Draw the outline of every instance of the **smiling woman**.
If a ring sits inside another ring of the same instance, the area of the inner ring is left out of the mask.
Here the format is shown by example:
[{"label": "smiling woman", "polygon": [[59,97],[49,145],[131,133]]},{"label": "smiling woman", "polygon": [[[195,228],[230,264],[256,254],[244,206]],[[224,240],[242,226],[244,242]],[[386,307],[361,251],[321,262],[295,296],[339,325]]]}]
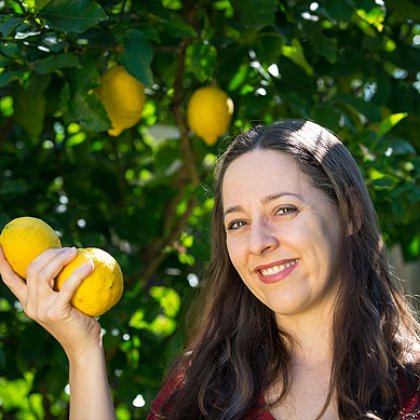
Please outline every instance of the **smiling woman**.
[{"label": "smiling woman", "polygon": [[215,184],[215,202],[212,231],[212,256],[206,278],[190,319],[196,320],[183,353],[176,362],[154,404],[148,418],[189,419],[284,419],[395,418],[420,420],[419,381],[419,327],[393,276],[387,260],[374,209],[355,161],[337,137],[323,127],[308,121],[292,120],[265,126],[260,126],[238,136],[220,159]]},{"label": "smiling woman", "polygon": [[241,156],[230,165],[225,174],[222,190],[224,207],[228,209],[225,213],[225,224],[227,231],[227,246],[229,255],[233,265],[248,288],[262,303],[272,310],[283,327],[289,323],[292,315],[294,323],[298,315],[307,314],[315,318],[327,310],[331,314],[337,293],[339,252],[343,234],[341,230],[336,206],[330,201],[324,192],[314,188],[309,177],[301,171],[294,160],[286,154],[268,150],[255,150]]}]

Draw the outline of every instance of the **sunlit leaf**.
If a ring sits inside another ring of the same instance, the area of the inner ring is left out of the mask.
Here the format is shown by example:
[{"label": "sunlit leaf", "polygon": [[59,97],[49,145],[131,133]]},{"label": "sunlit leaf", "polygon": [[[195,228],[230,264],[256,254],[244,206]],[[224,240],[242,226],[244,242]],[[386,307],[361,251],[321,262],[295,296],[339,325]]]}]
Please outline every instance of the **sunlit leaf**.
[{"label": "sunlit leaf", "polygon": [[407,117],[408,113],[397,113],[389,116],[384,120],[381,122],[378,128],[377,133],[378,137],[382,137],[385,135],[403,119]]},{"label": "sunlit leaf", "polygon": [[165,314],[171,317],[175,317],[179,310],[180,306],[180,297],[178,293],[174,289],[163,287],[159,287],[155,286],[150,289],[150,295],[157,299],[163,309]]},{"label": "sunlit leaf", "polygon": [[313,75],[314,71],[310,64],[306,60],[302,46],[298,39],[294,38],[292,41],[291,45],[283,45],[282,50],[283,55],[290,59],[292,61],[299,66],[303,68],[308,75]]}]

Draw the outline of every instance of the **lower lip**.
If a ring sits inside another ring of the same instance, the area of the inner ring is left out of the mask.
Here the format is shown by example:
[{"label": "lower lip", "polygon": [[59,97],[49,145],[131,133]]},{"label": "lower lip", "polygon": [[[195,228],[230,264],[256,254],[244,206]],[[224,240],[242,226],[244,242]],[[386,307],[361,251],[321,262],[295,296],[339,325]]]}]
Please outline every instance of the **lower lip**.
[{"label": "lower lip", "polygon": [[258,277],[260,281],[266,284],[273,284],[281,281],[287,277],[296,267],[297,267],[298,263],[297,261],[295,264],[287,268],[282,271],[275,274],[269,275],[263,275],[259,270],[258,273]]}]

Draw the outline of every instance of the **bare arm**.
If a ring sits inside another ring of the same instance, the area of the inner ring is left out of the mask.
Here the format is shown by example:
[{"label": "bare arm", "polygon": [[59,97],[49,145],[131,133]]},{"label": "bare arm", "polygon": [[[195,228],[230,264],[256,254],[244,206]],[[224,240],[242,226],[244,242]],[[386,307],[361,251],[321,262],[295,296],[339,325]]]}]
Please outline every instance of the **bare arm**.
[{"label": "bare arm", "polygon": [[105,363],[104,354],[100,346],[95,351],[94,349],[83,357],[78,357],[73,360],[69,359],[70,363],[70,371],[69,375],[70,381],[70,420],[80,420],[84,419],[113,420],[115,419],[113,404],[109,389]]},{"label": "bare arm", "polygon": [[69,360],[70,394],[70,420],[115,420],[115,414],[109,388],[104,354],[102,346],[101,328],[97,321],[72,307],[70,300],[79,285],[94,269],[93,263],[89,263],[75,270],[59,292],[53,289],[54,279],[64,266],[74,259],[77,253],[75,249],[49,249],[36,259],[28,268],[26,284],[12,269],[4,257],[3,251],[0,246],[0,273],[4,282],[20,301],[26,314],[41,325],[61,344]]}]

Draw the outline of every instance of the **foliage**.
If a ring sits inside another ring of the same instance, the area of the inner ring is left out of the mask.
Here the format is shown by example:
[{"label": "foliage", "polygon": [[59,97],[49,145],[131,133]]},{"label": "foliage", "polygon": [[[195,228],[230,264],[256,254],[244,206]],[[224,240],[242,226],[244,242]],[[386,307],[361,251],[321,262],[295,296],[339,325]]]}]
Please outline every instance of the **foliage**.
[{"label": "foliage", "polygon": [[[43,218],[59,232],[64,245],[103,247],[119,260],[125,275],[125,293],[119,305],[101,318],[110,379],[119,420],[143,418],[170,360],[181,348],[183,339],[182,316],[208,259],[209,219],[212,203],[209,185],[217,154],[234,134],[258,122],[267,123],[287,117],[311,118],[335,131],[346,143],[360,164],[376,206],[389,245],[400,243],[407,260],[420,257],[420,136],[420,72],[420,6],[413,0],[321,0],[211,0],[97,0],[6,0],[0,3],[0,175],[0,227],[12,218],[27,215]],[[67,364],[63,352],[40,327],[28,320],[4,285],[0,289],[0,419],[63,419],[68,417]],[[147,99],[140,123],[114,139],[105,132],[111,124],[96,94],[101,74],[113,63],[121,64],[146,86]],[[214,83],[228,93],[235,103],[234,121],[227,136],[212,147],[190,133],[184,116],[188,99],[196,88]]]}]

